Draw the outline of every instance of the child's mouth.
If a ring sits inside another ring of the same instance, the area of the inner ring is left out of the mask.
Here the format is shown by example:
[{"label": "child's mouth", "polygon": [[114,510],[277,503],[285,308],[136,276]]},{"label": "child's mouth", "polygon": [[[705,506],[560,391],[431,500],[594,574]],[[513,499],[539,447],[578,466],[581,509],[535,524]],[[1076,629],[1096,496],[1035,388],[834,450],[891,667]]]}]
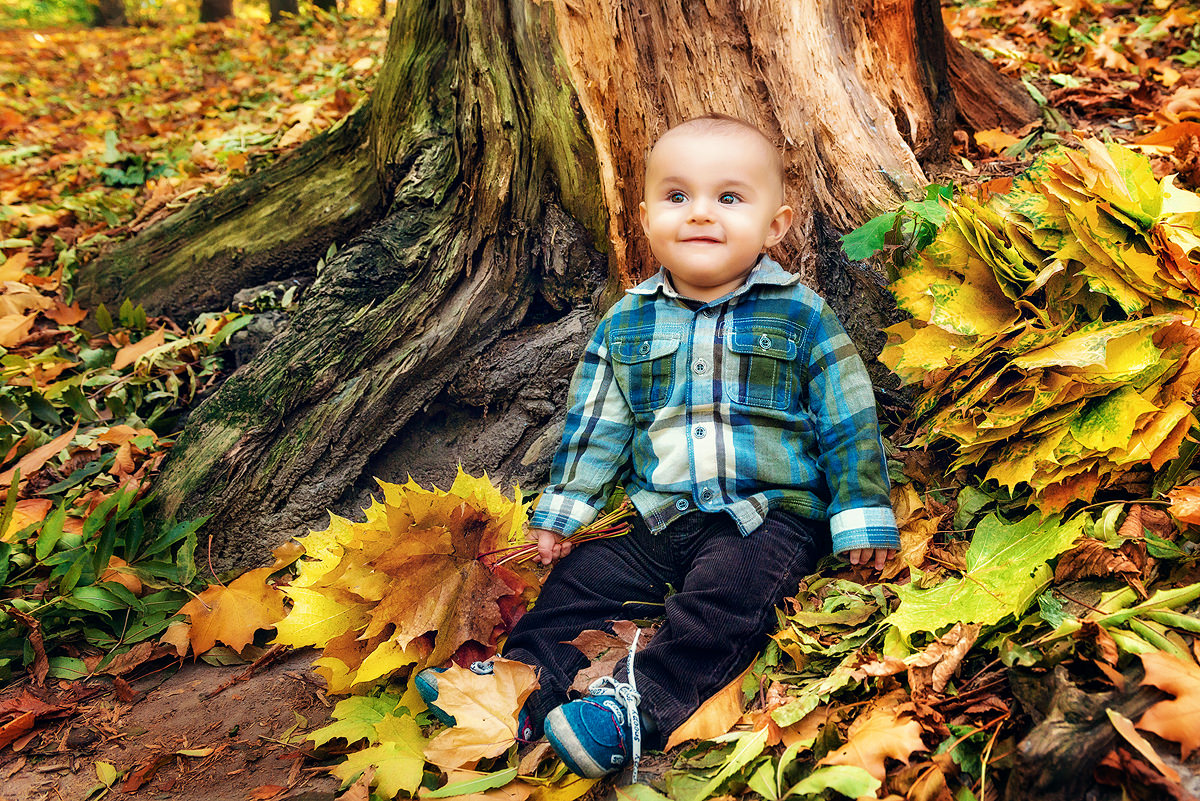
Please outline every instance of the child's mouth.
[{"label": "child's mouth", "polygon": [[684,242],[690,243],[713,244],[720,244],[720,240],[712,237],[691,237],[684,239]]}]

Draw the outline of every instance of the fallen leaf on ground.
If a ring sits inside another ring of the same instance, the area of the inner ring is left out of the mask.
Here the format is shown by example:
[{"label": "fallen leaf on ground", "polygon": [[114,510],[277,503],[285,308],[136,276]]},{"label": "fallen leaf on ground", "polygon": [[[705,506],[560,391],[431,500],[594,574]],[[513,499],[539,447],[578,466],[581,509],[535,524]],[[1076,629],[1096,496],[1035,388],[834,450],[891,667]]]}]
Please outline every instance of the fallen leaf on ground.
[{"label": "fallen leaf on ground", "polygon": [[238,652],[254,639],[255,632],[272,627],[285,616],[284,596],[278,589],[265,583],[272,571],[269,567],[249,571],[231,582],[228,586],[212,585],[189,602],[179,611],[190,618],[191,628],[189,636],[193,652],[198,655],[212,648],[218,640]]},{"label": "fallen leaf on ground", "polygon": [[16,471],[20,470],[21,477],[23,482],[34,472],[41,468],[49,459],[56,455],[68,446],[74,437],[78,429],[78,422],[70,430],[26,454],[12,467],[0,474],[0,486],[7,486],[11,484]]},{"label": "fallen leaf on ground", "polygon": [[1173,695],[1174,699],[1161,701],[1148,709],[1137,722],[1138,727],[1180,744],[1183,759],[1187,760],[1194,750],[1200,747],[1200,726],[1196,725],[1200,718],[1200,668],[1159,651],[1140,654],[1146,672],[1142,683],[1154,686]]},{"label": "fallen leaf on ground", "polygon": [[922,727],[917,721],[907,718],[902,718],[893,702],[883,699],[882,703],[865,711],[850,726],[846,742],[838,749],[820,760],[819,765],[845,765],[863,768],[880,782],[886,777],[885,759],[891,758],[907,764],[912,753],[926,749],[921,737]]},{"label": "fallen leaf on ground", "polygon": [[[631,621],[620,620],[612,622],[613,634],[599,630],[585,630],[569,643],[577,648],[593,662],[576,674],[570,689],[584,693],[593,681],[606,676],[612,676],[618,664],[623,660],[627,659],[629,651],[639,630],[637,624]],[[638,639],[638,652],[647,646],[656,631],[656,627],[641,628],[641,635]]]},{"label": "fallen leaf on ground", "polygon": [[957,673],[962,661],[975,643],[981,628],[978,624],[970,625],[959,622],[915,656],[905,660],[910,665],[909,670],[910,687],[914,693],[928,689],[938,693],[944,690],[950,678]]},{"label": "fallen leaf on ground", "polygon": [[389,715],[374,726],[379,743],[349,755],[346,761],[334,767],[333,774],[347,782],[368,769],[373,769],[374,774],[371,782],[385,798],[395,798],[402,791],[411,795],[421,783],[424,771],[425,757],[423,752],[426,742],[416,721],[410,716]]},{"label": "fallen leaf on ground", "polygon": [[534,670],[523,663],[498,658],[493,661],[493,674],[478,675],[466,668],[452,666],[438,677],[438,705],[457,720],[457,725],[443,732],[431,740],[425,751],[426,758],[443,769],[459,768],[474,764],[482,759],[495,757],[507,750],[515,740],[518,714],[526,699],[538,686]]},{"label": "fallen leaf on ground", "polygon": [[155,348],[165,344],[166,328],[161,328],[138,341],[121,347],[116,353],[112,366],[114,370],[121,370],[135,363],[139,358]]},{"label": "fallen leaf on ground", "polygon": [[1180,781],[1180,777],[1178,772],[1165,763],[1149,742],[1137,732],[1132,721],[1111,708],[1105,710],[1112,724],[1119,734],[1148,761],[1168,779],[1174,782]]}]

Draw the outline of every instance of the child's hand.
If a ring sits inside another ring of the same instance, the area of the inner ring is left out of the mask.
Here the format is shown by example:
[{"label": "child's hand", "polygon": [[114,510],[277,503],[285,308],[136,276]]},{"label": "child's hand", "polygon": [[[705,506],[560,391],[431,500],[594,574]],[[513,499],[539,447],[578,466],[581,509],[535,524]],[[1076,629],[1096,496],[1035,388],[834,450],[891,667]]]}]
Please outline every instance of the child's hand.
[{"label": "child's hand", "polygon": [[538,562],[543,565],[549,565],[553,562],[568,555],[572,551],[573,544],[569,541],[565,541],[560,534],[549,530],[541,529],[529,529],[529,535],[531,539],[536,539],[538,544]]},{"label": "child's hand", "polygon": [[867,565],[874,561],[874,569],[881,572],[887,562],[896,554],[896,550],[892,549],[875,548],[875,549],[868,548],[866,549],[853,549],[848,552],[848,556],[849,560],[852,565]]}]

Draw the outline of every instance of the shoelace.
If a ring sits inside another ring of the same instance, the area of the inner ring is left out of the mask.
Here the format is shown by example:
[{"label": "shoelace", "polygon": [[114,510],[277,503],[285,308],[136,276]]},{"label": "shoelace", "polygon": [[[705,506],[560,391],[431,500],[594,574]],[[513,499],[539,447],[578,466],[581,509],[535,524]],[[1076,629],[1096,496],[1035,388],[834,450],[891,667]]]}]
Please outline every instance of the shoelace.
[{"label": "shoelace", "polygon": [[620,682],[610,676],[603,677],[593,682],[589,687],[589,694],[613,696],[617,703],[623,707],[626,717],[630,721],[631,731],[632,772],[631,783],[637,784],[641,749],[641,723],[638,708],[641,698],[636,687],[636,678],[634,672],[634,658],[641,631],[638,629],[629,648],[627,663],[627,674],[628,682]]}]

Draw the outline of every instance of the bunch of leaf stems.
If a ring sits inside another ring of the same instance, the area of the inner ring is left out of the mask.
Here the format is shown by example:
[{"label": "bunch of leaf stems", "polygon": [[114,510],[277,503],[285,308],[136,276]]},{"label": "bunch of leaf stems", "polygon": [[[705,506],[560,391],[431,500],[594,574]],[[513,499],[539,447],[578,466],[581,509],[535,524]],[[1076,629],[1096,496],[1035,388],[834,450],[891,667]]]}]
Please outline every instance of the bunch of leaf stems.
[{"label": "bunch of leaf stems", "polygon": [[[593,540],[611,538],[628,534],[632,524],[628,521],[636,514],[631,503],[627,498],[617,508],[599,517],[591,523],[578,529],[562,541],[576,545]],[[480,554],[479,559],[500,554],[505,554],[491,564],[495,566],[514,561],[521,562],[530,560],[537,555],[538,545],[535,541],[511,546]]]}]

